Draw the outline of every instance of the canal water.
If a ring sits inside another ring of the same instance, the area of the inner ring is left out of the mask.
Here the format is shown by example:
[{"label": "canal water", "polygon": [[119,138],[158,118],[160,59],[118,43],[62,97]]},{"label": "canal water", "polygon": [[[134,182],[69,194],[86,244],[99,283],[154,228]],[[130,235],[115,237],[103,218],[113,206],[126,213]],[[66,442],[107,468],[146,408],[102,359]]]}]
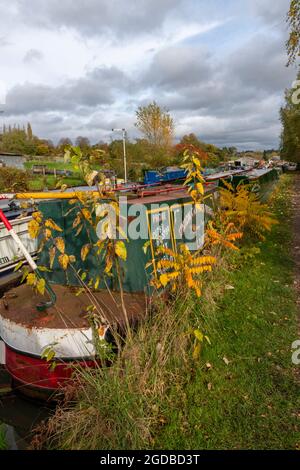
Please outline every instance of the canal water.
[{"label": "canal water", "polygon": [[29,447],[34,434],[34,430],[43,420],[47,419],[53,410],[53,406],[48,405],[44,402],[29,399],[14,391],[11,387],[10,378],[3,366],[0,366],[0,421],[3,425],[6,436],[6,442],[9,449],[14,450],[23,450]]}]

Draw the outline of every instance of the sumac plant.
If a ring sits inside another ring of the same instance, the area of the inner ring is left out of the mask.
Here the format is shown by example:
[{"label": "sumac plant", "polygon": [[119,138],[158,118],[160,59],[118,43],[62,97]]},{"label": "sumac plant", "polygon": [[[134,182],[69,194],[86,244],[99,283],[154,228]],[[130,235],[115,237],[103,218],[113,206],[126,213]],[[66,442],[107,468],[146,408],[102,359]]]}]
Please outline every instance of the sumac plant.
[{"label": "sumac plant", "polygon": [[[203,278],[204,274],[212,271],[213,267],[217,262],[216,254],[220,255],[220,249],[217,254],[214,249],[215,245],[235,250],[239,250],[235,242],[243,237],[243,233],[237,229],[234,224],[228,220],[224,221],[217,220],[213,220],[208,223],[205,232],[205,241],[203,247],[198,250],[191,252],[186,244],[182,243],[173,250],[163,244],[159,245],[156,249],[154,259],[148,265],[153,265],[153,276],[152,283],[157,288],[163,288],[167,287],[173,292],[183,287],[183,288],[192,289],[199,298],[202,292]],[[191,197],[194,202],[195,206],[203,204],[204,200],[204,181],[200,159],[203,155],[199,155],[191,149],[186,149],[183,156],[183,162],[182,166],[186,171],[186,178],[184,183]]]},{"label": "sumac plant", "polygon": [[212,256],[204,256],[197,253],[191,253],[187,246],[184,243],[178,246],[178,252],[164,246],[159,246],[156,250],[156,257],[163,256],[163,258],[159,259],[156,265],[157,269],[161,274],[152,283],[158,288],[169,286],[172,292],[174,292],[182,287],[187,287],[194,290],[194,291],[199,298],[201,296],[202,282],[200,275],[203,273],[212,271],[212,267],[216,262],[216,258]]},{"label": "sumac plant", "polygon": [[220,223],[224,226],[231,224],[231,227],[236,227],[237,231],[255,237],[261,240],[265,240],[265,233],[270,231],[273,225],[277,223],[276,219],[270,210],[268,205],[261,202],[258,195],[251,190],[251,185],[241,183],[235,188],[229,183],[224,180],[223,182],[225,187],[220,189],[220,207],[218,215]]},{"label": "sumac plant", "polygon": [[[42,213],[38,211],[34,212],[28,226],[30,237],[39,239],[39,252],[49,252],[49,265],[41,268],[45,270],[52,270],[56,260],[62,270],[66,273],[67,281],[69,269],[77,278],[80,285],[76,295],[98,289],[102,282],[108,289],[107,279],[111,278],[114,282],[114,286],[118,288],[120,292],[121,304],[127,326],[128,322],[123,293],[121,261],[126,261],[127,251],[125,243],[126,239],[120,223],[119,205],[113,194],[106,191],[105,195],[101,190],[101,185],[98,185],[98,192],[86,191],[79,191],[74,198],[69,200],[69,207],[64,214],[71,222],[75,238],[82,233],[87,242],[82,245],[80,254],[81,262],[81,268],[76,271],[75,266],[76,258],[73,253],[68,253],[62,228],[52,219],[43,217]],[[72,149],[74,156],[70,153],[73,164],[82,170],[87,180],[91,180],[91,169],[89,161],[84,165],[84,155]],[[96,260],[99,267],[94,278],[90,274],[89,263],[91,259]],[[27,279],[27,283],[33,285],[33,281],[28,272],[23,276]],[[99,222],[102,228],[100,237],[96,230]],[[117,235],[122,233],[122,237]]]}]

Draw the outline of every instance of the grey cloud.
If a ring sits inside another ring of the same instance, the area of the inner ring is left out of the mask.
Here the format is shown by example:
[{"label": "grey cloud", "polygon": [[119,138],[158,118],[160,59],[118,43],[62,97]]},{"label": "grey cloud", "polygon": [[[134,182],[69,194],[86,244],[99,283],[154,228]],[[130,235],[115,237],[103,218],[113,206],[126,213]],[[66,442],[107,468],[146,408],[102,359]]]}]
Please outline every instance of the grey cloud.
[{"label": "grey cloud", "polygon": [[261,18],[262,18],[265,23],[270,24],[280,24],[284,23],[290,4],[290,0],[250,0],[250,4],[252,8],[254,13]]},{"label": "grey cloud", "polygon": [[210,142],[221,147],[234,145],[241,149],[259,149],[276,147],[278,144],[278,138],[280,131],[280,124],[278,118],[265,119],[256,115],[241,118],[240,116],[233,116],[226,119],[215,119],[211,121],[196,120],[187,120],[182,130],[185,132],[192,128],[195,133],[206,142]]},{"label": "grey cloud", "polygon": [[274,148],[278,148],[278,138],[280,131],[280,124],[278,121],[273,123],[268,126],[258,127],[250,131],[246,122],[243,128],[235,130],[233,123],[228,122],[228,126],[225,132],[219,129],[214,132],[202,132],[201,137],[204,141],[212,142],[218,146],[235,146],[242,150],[261,149]]},{"label": "grey cloud", "polygon": [[184,4],[184,0],[142,0],[126,2],[122,0],[111,1],[103,0],[31,0],[30,5],[30,15],[28,15],[28,0],[16,0],[19,14],[25,22],[39,26],[52,28],[65,27],[74,29],[85,35],[101,35],[113,30],[116,35],[123,36],[152,31],[159,27],[164,21],[167,16],[177,11],[180,6]]},{"label": "grey cloud", "polygon": [[[170,110],[178,126],[177,138],[185,132],[195,132],[202,139],[220,145],[237,145],[243,148],[253,147],[258,148],[275,146],[280,132],[278,114],[284,88],[290,86],[295,76],[295,70],[285,68],[286,59],[284,44],[287,32],[285,18],[290,0],[242,0],[243,8],[235,2],[212,0],[209,5],[218,12],[218,19],[225,11],[225,4],[238,11],[237,18],[249,25],[249,31],[260,30],[250,41],[237,47],[237,37],[229,41],[229,47],[235,46],[236,50],[224,57],[210,55],[203,46],[199,46],[202,36],[189,42],[174,44],[155,53],[147,71],[144,63],[135,66],[140,70],[133,81],[116,67],[101,67],[90,71],[80,78],[66,81],[58,86],[30,83],[18,84],[8,91],[6,103],[6,116],[13,122],[23,119],[32,121],[35,131],[42,136],[46,135],[55,140],[67,135],[74,137],[79,134],[87,135],[93,142],[110,136],[110,127],[127,127],[132,138],[136,135],[133,125],[135,109],[141,104],[146,104],[153,99]],[[35,36],[37,32],[35,27],[50,31],[49,37],[58,29],[62,30],[71,29],[81,34],[83,38],[93,36],[93,41],[101,47],[101,35],[114,40],[115,51],[122,40],[126,41],[132,37],[139,41],[138,35],[152,33],[159,35],[161,27],[168,23],[171,29],[173,19],[190,22],[197,21],[198,14],[203,22],[209,19],[207,2],[195,0],[145,0],[125,2],[120,0],[113,1],[101,0],[31,0],[29,13],[27,0],[12,0],[4,10],[6,4],[0,0],[4,13],[9,10],[10,16],[14,15],[16,28],[20,22],[29,35]],[[39,60],[34,49],[27,52],[25,62]],[[154,52],[150,44],[146,61],[148,63],[150,53]],[[8,45],[4,37],[1,45]]]},{"label": "grey cloud", "polygon": [[5,47],[11,45],[11,44],[7,39],[5,36],[0,36],[0,47]]},{"label": "grey cloud", "polygon": [[35,61],[39,61],[43,59],[43,53],[37,49],[31,49],[26,52],[26,53],[23,60],[24,63],[31,63]]},{"label": "grey cloud", "polygon": [[[151,88],[153,96],[161,96],[161,101],[171,110],[193,112],[197,111],[204,115],[212,115],[227,116],[237,113],[244,114],[256,107],[258,114],[260,103],[265,99],[283,94],[284,88],[289,87],[294,79],[295,74],[294,70],[285,68],[286,55],[280,38],[259,35],[239,48],[222,62],[214,60],[212,61],[209,56],[202,55],[197,48],[182,48],[184,59],[176,61],[176,47],[172,60],[168,61],[170,55],[169,50],[162,51],[155,56],[147,75],[140,87],[147,85]],[[179,47],[179,59],[181,49]]]},{"label": "grey cloud", "polygon": [[27,83],[15,86],[8,91],[6,98],[6,115],[16,115],[38,111],[42,112],[53,111],[73,111],[82,107],[88,107],[92,108],[101,105],[106,105],[112,103],[116,94],[126,89],[130,89],[131,84],[129,79],[120,70],[115,67],[106,68],[102,67],[93,70],[83,77],[76,80],[70,80],[60,86],[54,87],[46,85]]},{"label": "grey cloud", "polygon": [[[160,95],[159,102],[170,110],[176,116],[181,132],[195,132],[203,139],[219,145],[235,144],[243,148],[257,148],[277,146],[280,133],[279,109],[283,99],[283,92],[286,87],[290,87],[295,77],[295,70],[285,68],[286,57],[284,47],[284,41],[282,35],[264,35],[260,34],[253,37],[251,41],[241,46],[223,60],[221,62],[204,55],[202,60],[195,60],[200,50],[192,52],[186,49],[183,62],[182,73],[172,70],[172,61],[168,62],[168,54],[167,50],[156,55],[141,88],[147,83],[154,100]],[[207,128],[203,123],[207,118],[207,122],[215,121],[212,129]],[[181,122],[190,124],[181,126]],[[185,119],[189,115],[191,119]]]},{"label": "grey cloud", "polygon": [[144,76],[144,85],[153,85],[166,89],[170,89],[170,85],[174,89],[186,88],[196,83],[200,83],[208,80],[213,72],[212,66],[209,61],[209,54],[199,47],[191,46],[178,45],[163,49],[156,54],[153,59],[148,71]]},{"label": "grey cloud", "polygon": [[287,86],[290,86],[294,79],[295,73],[293,69],[285,67],[286,59],[286,53],[284,47],[284,41],[281,35],[275,38],[268,35],[257,35],[254,39],[234,53],[229,59],[230,65],[230,73],[238,77],[243,86],[251,86],[259,90],[264,90],[269,93],[281,91]]}]

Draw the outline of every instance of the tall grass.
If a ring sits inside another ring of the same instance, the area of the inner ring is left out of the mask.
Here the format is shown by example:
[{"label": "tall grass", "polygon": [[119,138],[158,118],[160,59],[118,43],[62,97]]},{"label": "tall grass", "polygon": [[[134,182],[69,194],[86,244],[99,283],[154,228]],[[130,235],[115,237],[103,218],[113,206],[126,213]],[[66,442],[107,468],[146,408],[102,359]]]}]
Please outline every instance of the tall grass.
[{"label": "tall grass", "polygon": [[43,431],[44,440],[49,448],[78,449],[142,449],[151,447],[156,430],[166,422],[165,412],[167,402],[176,398],[170,395],[171,389],[178,388],[178,395],[176,400],[180,400],[180,391],[190,377],[192,360],[192,339],[189,331],[193,326],[193,317],[194,301],[192,295],[181,291],[174,300],[168,304],[162,299],[156,301],[146,322],[139,325],[136,331],[132,331],[116,359],[112,365],[100,367],[95,370],[78,370],[74,397],[56,411]]},{"label": "tall grass", "polygon": [[5,428],[3,424],[0,421],[0,450],[5,450],[7,449],[6,434]]}]

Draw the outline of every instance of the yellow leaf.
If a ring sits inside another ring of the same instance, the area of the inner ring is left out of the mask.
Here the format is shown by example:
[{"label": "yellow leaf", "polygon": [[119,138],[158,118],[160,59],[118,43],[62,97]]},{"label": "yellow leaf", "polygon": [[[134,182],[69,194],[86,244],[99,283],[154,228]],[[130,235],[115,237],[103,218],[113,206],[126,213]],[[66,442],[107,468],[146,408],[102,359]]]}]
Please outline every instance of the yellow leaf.
[{"label": "yellow leaf", "polygon": [[105,332],[106,332],[106,328],[104,326],[100,326],[98,329],[98,333],[100,338],[104,338]]},{"label": "yellow leaf", "polygon": [[82,246],[81,251],[81,257],[82,261],[86,261],[85,260],[90,250],[90,244],[85,244],[87,245]]},{"label": "yellow leaf", "polygon": [[204,336],[209,345],[211,345],[211,343],[210,338],[206,335]]},{"label": "yellow leaf", "polygon": [[198,329],[194,330],[194,335],[198,340],[198,341],[202,342],[204,338],[204,336],[202,332]]},{"label": "yellow leaf", "polygon": [[49,253],[50,267],[52,270],[53,265],[56,252],[56,248],[57,247],[53,246],[49,249]]},{"label": "yellow leaf", "polygon": [[65,250],[65,243],[63,238],[59,237],[55,239],[55,242],[56,246],[61,253],[64,254]]},{"label": "yellow leaf", "polygon": [[39,234],[40,226],[36,219],[32,219],[28,224],[28,232],[31,238],[37,238],[38,234]]},{"label": "yellow leaf", "polygon": [[198,286],[194,286],[194,289],[198,298],[201,297],[201,290]]},{"label": "yellow leaf", "polygon": [[157,266],[158,269],[163,269],[161,268],[167,269],[169,268],[180,269],[178,264],[174,263],[174,261],[165,259],[161,259],[163,260],[158,261]]},{"label": "yellow leaf", "polygon": [[190,194],[192,198],[192,199],[196,200],[198,195],[198,192],[196,190],[192,189],[191,191],[190,189]]},{"label": "yellow leaf", "polygon": [[143,246],[143,250],[144,254],[146,254],[149,246],[150,246],[150,240],[149,240],[145,242]]},{"label": "yellow leaf", "polygon": [[40,224],[42,221],[42,213],[39,211],[35,211],[37,212],[33,212],[32,215],[33,219],[34,219]]},{"label": "yellow leaf", "polygon": [[36,283],[36,275],[33,273],[29,273],[27,277],[27,281],[26,279],[28,285],[34,286]]},{"label": "yellow leaf", "polygon": [[68,266],[69,262],[69,256],[66,254],[61,254],[58,259],[61,266],[64,270],[66,270]]},{"label": "yellow leaf", "polygon": [[49,228],[57,231],[62,232],[62,229],[51,219],[47,219],[45,222],[45,226]]},{"label": "yellow leaf", "polygon": [[194,348],[193,353],[193,359],[196,360],[199,358],[201,350],[201,344],[199,341]]},{"label": "yellow leaf", "polygon": [[15,267],[14,270],[14,272],[18,271],[20,269],[24,262],[22,259]]},{"label": "yellow leaf", "polygon": [[95,290],[97,290],[99,286],[100,280],[100,279],[101,278],[97,277],[94,287]]},{"label": "yellow leaf", "polygon": [[117,241],[115,245],[115,251],[118,257],[125,261],[127,257],[127,250],[124,242],[122,241]]},{"label": "yellow leaf", "polygon": [[46,228],[44,232],[46,240],[48,240],[52,237],[52,233],[50,229],[48,228]]},{"label": "yellow leaf", "polygon": [[45,289],[45,279],[39,279],[39,281],[37,283],[36,288],[38,292],[42,295],[44,295]]},{"label": "yellow leaf", "polygon": [[53,347],[49,346],[44,349],[41,354],[41,358],[46,360],[48,362],[52,361],[55,356],[56,353],[55,352],[52,348]]},{"label": "yellow leaf", "polygon": [[200,160],[196,157],[193,157],[192,160],[196,167],[200,168],[201,166]]},{"label": "yellow leaf", "polygon": [[160,282],[164,288],[168,283],[169,281],[169,276],[167,274],[164,274],[160,275],[160,279],[159,277]]},{"label": "yellow leaf", "polygon": [[211,272],[212,270],[212,266],[210,265],[206,265],[202,266],[198,266],[193,268],[190,268],[190,273],[193,274],[200,274],[204,272]]},{"label": "yellow leaf", "polygon": [[212,256],[202,256],[194,258],[193,257],[191,264],[194,265],[202,265],[207,264],[207,265],[216,263],[216,258]]},{"label": "yellow leaf", "polygon": [[77,227],[80,224],[81,220],[81,214],[78,212],[76,217],[73,222],[73,228]]},{"label": "yellow leaf", "polygon": [[106,265],[105,270],[106,273],[110,273],[110,272],[112,268],[113,263],[111,259],[109,257],[106,261]]},{"label": "yellow leaf", "polygon": [[75,235],[77,237],[82,230],[83,228],[83,224],[81,224],[78,228]]},{"label": "yellow leaf", "polygon": [[202,183],[197,183],[196,186],[198,192],[202,195],[204,194],[204,188]]},{"label": "yellow leaf", "polygon": [[188,286],[189,287],[194,288],[195,284],[195,282],[192,277],[190,273],[188,273],[188,275],[186,277],[187,282]]},{"label": "yellow leaf", "polygon": [[91,214],[89,210],[85,208],[83,208],[82,211],[81,211],[85,219],[91,224],[92,224],[92,219]]}]

